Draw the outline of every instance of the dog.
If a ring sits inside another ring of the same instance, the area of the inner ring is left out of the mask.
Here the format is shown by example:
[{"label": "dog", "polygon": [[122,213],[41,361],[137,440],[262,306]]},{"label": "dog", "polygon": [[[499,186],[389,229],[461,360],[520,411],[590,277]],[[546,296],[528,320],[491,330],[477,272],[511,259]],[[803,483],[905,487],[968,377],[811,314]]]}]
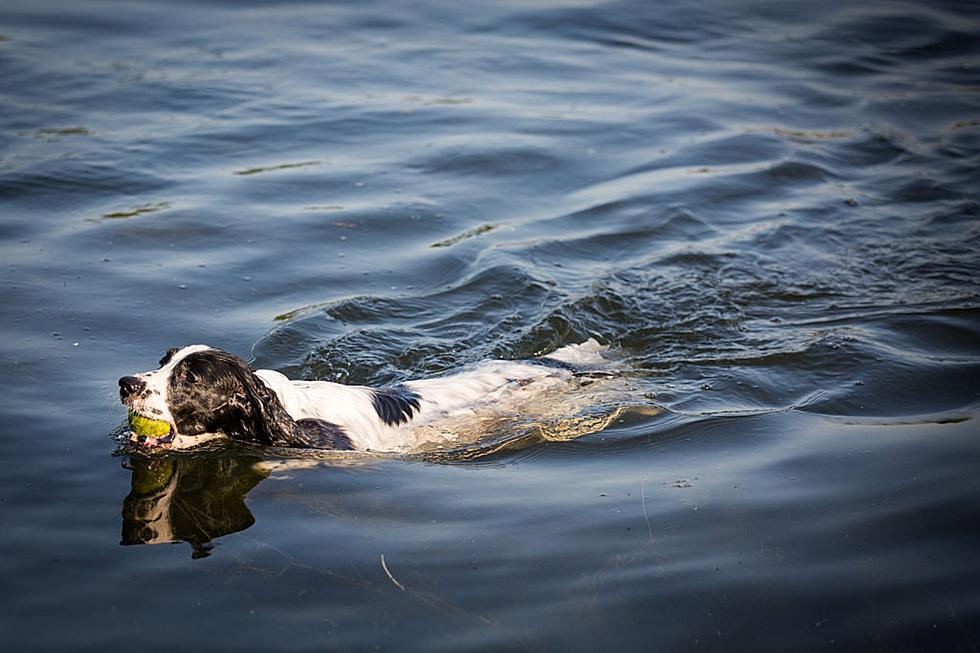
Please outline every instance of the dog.
[{"label": "dog", "polygon": [[119,378],[120,401],[133,413],[169,424],[169,433],[155,438],[130,432],[130,442],[144,449],[188,449],[218,437],[269,446],[381,452],[402,452],[439,437],[468,420],[480,422],[486,415],[518,414],[529,411],[530,397],[549,397],[552,403],[559,402],[584,367],[596,369],[607,365],[606,348],[593,340],[564,347],[544,357],[522,361],[489,360],[449,375],[374,388],[321,381],[295,381],[274,370],[252,370],[246,362],[233,354],[201,344],[167,350],[157,369]]}]

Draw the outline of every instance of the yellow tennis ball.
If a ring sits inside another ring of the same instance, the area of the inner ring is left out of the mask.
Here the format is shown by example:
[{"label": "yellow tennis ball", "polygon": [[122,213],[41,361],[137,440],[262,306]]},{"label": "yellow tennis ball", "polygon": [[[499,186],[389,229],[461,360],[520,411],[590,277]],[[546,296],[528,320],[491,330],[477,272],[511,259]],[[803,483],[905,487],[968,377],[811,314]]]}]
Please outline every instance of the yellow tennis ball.
[{"label": "yellow tennis ball", "polygon": [[164,421],[147,418],[130,411],[129,414],[129,424],[133,432],[139,435],[150,437],[161,437],[170,433],[170,425]]}]

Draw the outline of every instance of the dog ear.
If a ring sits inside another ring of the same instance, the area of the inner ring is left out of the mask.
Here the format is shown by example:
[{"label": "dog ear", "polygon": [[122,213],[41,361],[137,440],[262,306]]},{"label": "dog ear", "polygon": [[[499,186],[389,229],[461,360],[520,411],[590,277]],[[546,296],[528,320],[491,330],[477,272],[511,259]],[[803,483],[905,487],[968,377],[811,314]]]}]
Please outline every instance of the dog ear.
[{"label": "dog ear", "polygon": [[339,427],[322,420],[309,419],[295,420],[288,414],[275,392],[265,385],[243,360],[230,354],[222,353],[226,361],[231,363],[232,374],[237,382],[237,386],[226,407],[227,420],[222,425],[222,430],[234,439],[272,446],[348,449],[353,448],[350,440]]},{"label": "dog ear", "polygon": [[311,446],[306,443],[297,441],[297,424],[286,411],[279,399],[253,372],[246,367],[239,376],[242,389],[237,400],[243,403],[250,433],[244,438],[262,444],[276,446]]}]

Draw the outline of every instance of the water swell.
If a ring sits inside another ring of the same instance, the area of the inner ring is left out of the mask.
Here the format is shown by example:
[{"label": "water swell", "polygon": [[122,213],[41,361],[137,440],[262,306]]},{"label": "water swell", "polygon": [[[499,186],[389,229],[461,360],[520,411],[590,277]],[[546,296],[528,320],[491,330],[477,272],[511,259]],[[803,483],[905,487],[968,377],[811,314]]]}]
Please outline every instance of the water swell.
[{"label": "water swell", "polygon": [[[544,354],[562,345],[594,337],[623,349],[633,369],[645,371],[647,389],[662,396],[666,405],[745,406],[780,408],[796,405],[821,387],[843,397],[880,372],[865,373],[883,353],[874,344],[895,318],[976,309],[980,296],[967,281],[976,266],[971,253],[975,233],[964,243],[950,243],[951,236],[879,240],[892,226],[866,216],[831,228],[801,220],[778,219],[718,235],[715,248],[694,235],[710,223],[684,212],[635,232],[622,227],[645,222],[626,198],[601,209],[574,213],[557,220],[579,225],[578,236],[508,243],[506,235],[486,234],[498,242],[469,245],[491,253],[487,261],[506,259],[513,263],[478,266],[475,272],[432,293],[358,297],[308,308],[288,317],[255,346],[259,362],[274,361],[305,377],[376,384],[442,373],[488,357],[523,358]],[[582,285],[569,268],[591,269],[595,279]],[[849,400],[835,408],[825,401],[822,410],[854,413],[856,404]],[[596,216],[620,227],[609,234],[594,229]],[[617,252],[627,265],[610,264],[609,256]],[[721,391],[705,402],[705,387]],[[937,374],[950,372],[942,363]]]}]

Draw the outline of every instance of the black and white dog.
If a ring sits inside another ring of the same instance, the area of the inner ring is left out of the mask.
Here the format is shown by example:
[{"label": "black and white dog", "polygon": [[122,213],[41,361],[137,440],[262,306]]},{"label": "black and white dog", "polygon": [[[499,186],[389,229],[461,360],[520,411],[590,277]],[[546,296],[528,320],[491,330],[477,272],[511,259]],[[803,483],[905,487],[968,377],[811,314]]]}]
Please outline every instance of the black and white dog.
[{"label": "black and white dog", "polygon": [[490,412],[520,411],[528,396],[548,393],[561,398],[561,387],[570,385],[577,369],[598,369],[605,366],[604,348],[592,339],[582,344],[565,346],[546,357],[527,361],[489,360],[452,375],[378,388],[345,385],[322,381],[292,381],[277,371],[252,369],[239,357],[201,344],[167,351],[158,369],[120,378],[120,399],[135,414],[168,423],[171,430],[162,437],[130,436],[132,442],[148,447],[188,448],[218,437],[274,446],[391,452],[410,450],[458,419]]}]

